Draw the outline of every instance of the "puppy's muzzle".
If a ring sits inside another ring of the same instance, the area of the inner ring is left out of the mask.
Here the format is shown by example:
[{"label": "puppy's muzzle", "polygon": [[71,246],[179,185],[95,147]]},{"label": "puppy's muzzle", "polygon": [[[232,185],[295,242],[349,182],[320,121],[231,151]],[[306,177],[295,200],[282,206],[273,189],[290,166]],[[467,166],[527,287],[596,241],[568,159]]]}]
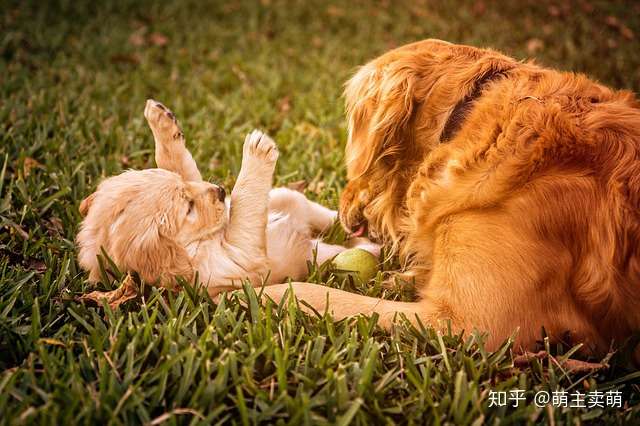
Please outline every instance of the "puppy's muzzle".
[{"label": "puppy's muzzle", "polygon": [[226,197],[226,193],[225,189],[221,186],[215,185],[214,187],[210,188],[210,191],[213,192],[215,196],[218,200],[219,201],[224,203]]}]

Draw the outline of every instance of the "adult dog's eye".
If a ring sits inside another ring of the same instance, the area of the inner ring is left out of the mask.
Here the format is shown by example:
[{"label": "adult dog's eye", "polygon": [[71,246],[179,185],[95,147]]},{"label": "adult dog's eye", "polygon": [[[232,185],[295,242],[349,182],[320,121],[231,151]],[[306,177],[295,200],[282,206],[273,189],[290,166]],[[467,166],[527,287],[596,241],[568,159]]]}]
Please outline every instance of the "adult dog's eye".
[{"label": "adult dog's eye", "polygon": [[189,214],[193,211],[194,205],[194,201],[192,200],[190,200],[188,205],[188,209],[187,214]]}]

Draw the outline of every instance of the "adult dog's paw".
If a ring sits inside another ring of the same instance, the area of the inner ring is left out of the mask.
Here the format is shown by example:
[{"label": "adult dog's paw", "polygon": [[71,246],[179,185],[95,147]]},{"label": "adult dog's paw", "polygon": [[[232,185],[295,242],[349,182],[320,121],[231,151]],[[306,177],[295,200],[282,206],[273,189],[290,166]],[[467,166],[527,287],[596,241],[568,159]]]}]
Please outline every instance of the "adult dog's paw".
[{"label": "adult dog's paw", "polygon": [[245,160],[257,160],[263,163],[271,165],[275,164],[279,154],[276,144],[270,137],[258,130],[254,130],[246,136],[243,147],[243,155]]},{"label": "adult dog's paw", "polygon": [[184,138],[182,131],[174,114],[165,106],[161,103],[152,99],[148,99],[145,106],[144,115],[151,129],[155,136],[163,141],[174,140],[183,142]]}]

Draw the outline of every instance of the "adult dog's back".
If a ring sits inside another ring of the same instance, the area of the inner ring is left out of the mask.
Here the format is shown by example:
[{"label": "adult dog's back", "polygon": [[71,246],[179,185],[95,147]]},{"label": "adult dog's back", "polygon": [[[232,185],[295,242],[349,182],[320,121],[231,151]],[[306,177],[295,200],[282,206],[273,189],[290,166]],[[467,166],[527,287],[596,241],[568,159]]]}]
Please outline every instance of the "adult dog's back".
[{"label": "adult dog's back", "polygon": [[[608,349],[612,340],[619,342],[640,326],[640,105],[630,92],[612,90],[581,75],[563,73],[520,62],[493,51],[429,40],[394,49],[361,68],[347,84],[346,95],[350,134],[346,152],[349,182],[341,200],[341,220],[349,230],[367,225],[371,233],[397,249],[419,289],[420,300],[414,303],[379,302],[375,306],[358,296],[331,290],[330,308],[338,317],[355,313],[356,309],[338,307],[359,304],[363,313],[378,311],[386,323],[396,311],[435,325],[441,319],[451,319],[455,329],[478,329],[490,332],[489,346],[495,345],[519,327],[518,342],[527,349],[534,346],[543,326],[551,338],[585,342],[595,353]],[[316,301],[315,292],[327,293],[307,285],[296,292],[300,298]]]}]

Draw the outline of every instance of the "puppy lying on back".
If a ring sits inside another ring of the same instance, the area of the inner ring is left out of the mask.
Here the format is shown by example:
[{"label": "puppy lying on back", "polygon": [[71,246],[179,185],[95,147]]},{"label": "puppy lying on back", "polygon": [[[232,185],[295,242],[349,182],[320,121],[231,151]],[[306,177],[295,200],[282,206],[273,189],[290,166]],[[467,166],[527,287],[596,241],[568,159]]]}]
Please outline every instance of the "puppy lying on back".
[{"label": "puppy lying on back", "polygon": [[[140,171],[128,171],[103,181],[93,193],[81,203],[80,210],[84,217],[77,239],[80,265],[90,273],[89,279],[96,282],[99,278],[98,256],[102,248],[122,271],[136,271],[145,281],[170,287],[179,275],[190,281],[197,273],[211,295],[239,286],[246,278],[254,284],[283,282],[286,278],[301,279],[307,274],[307,261],[313,260],[315,250],[317,263],[322,263],[345,249],[341,246],[326,244],[312,237],[312,233],[324,230],[333,223],[338,213],[306,199],[301,193],[283,188],[270,189],[278,153],[275,143],[266,135],[255,130],[245,138],[241,169],[229,201],[222,187],[203,181],[196,164],[186,147],[183,134],[172,112],[156,101],[148,100],[144,113],[155,139],[155,159],[159,168]],[[370,244],[366,248],[376,252],[376,245]]]}]

